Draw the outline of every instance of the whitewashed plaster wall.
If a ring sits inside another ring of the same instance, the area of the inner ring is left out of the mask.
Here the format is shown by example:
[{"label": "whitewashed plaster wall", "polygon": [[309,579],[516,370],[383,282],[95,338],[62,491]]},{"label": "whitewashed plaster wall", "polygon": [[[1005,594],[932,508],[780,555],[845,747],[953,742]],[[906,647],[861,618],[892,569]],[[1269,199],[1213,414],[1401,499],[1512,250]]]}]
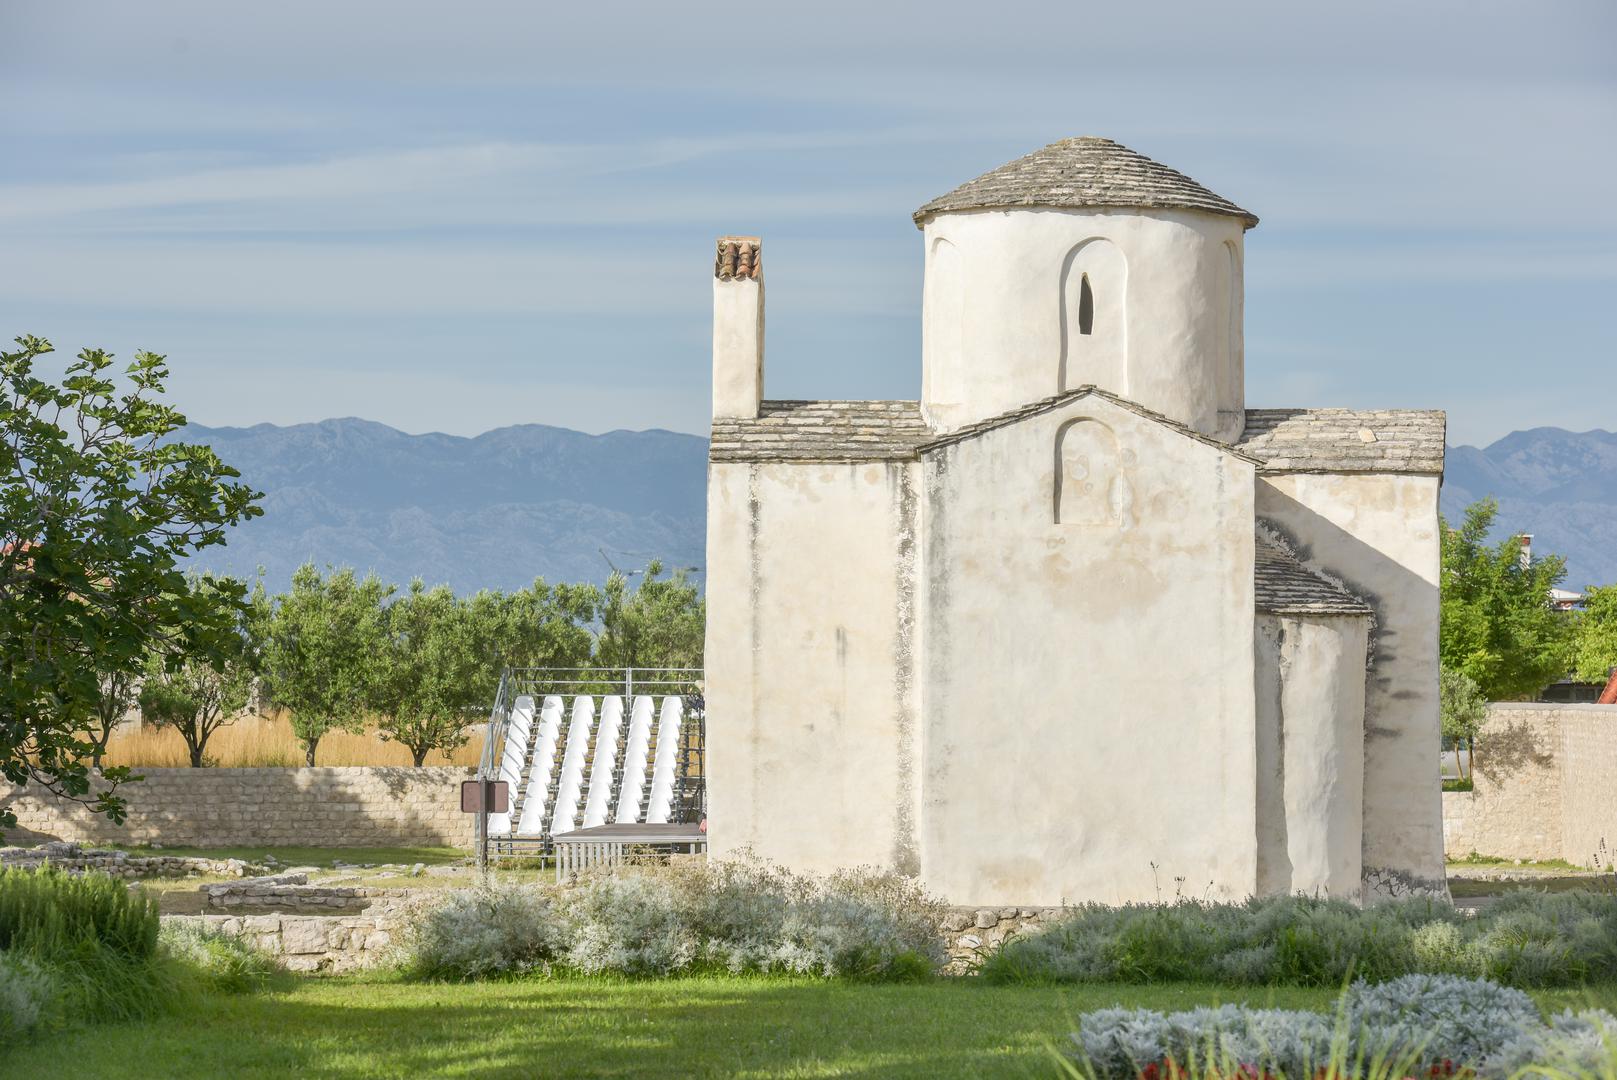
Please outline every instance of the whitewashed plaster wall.
[{"label": "whitewashed plaster wall", "polygon": [[1365,692],[1364,868],[1368,897],[1413,889],[1445,894],[1441,790],[1433,775],[1433,750],[1440,738],[1437,692],[1439,541],[1437,511],[1439,477],[1422,475],[1265,473],[1257,485],[1257,514],[1286,534],[1304,563],[1341,582],[1374,609],[1370,668]]},{"label": "whitewashed plaster wall", "polygon": [[801,870],[821,871],[878,863],[911,873],[918,869],[915,835],[917,686],[912,672],[917,463],[778,463],[712,463],[709,474],[706,662],[711,850],[721,856],[749,847],[758,854]]},{"label": "whitewashed plaster wall", "polygon": [[[941,429],[955,429],[1090,382],[1227,442],[1239,436],[1244,416],[1242,309],[1243,228],[1240,219],[1194,211],[1029,209],[942,213],[924,224],[926,275],[923,300],[923,407],[930,423]],[[1091,333],[1080,334],[1079,305],[1085,275],[1094,301]]]},{"label": "whitewashed plaster wall", "polygon": [[[956,903],[983,905],[1150,901],[1179,874],[1194,891],[1241,899],[1256,889],[1255,752],[1253,640],[1253,464],[1096,397],[1087,397],[923,453],[922,734],[921,872],[925,885]],[[1115,467],[1093,458],[1108,439],[1096,431],[1080,438],[1090,460],[1063,462],[1058,448],[1083,418],[1106,425],[1118,448]],[[1058,476],[1076,486],[1058,499]]]},{"label": "whitewashed plaster wall", "polygon": [[1358,902],[1362,894],[1365,666],[1369,616],[1323,615],[1294,616],[1259,613],[1256,621],[1258,880],[1260,894],[1323,894]]}]

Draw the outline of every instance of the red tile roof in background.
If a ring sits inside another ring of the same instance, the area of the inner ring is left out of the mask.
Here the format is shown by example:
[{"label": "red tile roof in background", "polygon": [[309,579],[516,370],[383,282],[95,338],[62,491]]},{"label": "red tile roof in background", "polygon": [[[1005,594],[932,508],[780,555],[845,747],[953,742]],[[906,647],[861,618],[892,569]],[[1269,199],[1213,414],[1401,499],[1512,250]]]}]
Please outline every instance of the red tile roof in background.
[{"label": "red tile roof in background", "polygon": [[1614,670],[1604,690],[1598,700],[1598,704],[1609,705],[1617,705],[1617,670]]}]

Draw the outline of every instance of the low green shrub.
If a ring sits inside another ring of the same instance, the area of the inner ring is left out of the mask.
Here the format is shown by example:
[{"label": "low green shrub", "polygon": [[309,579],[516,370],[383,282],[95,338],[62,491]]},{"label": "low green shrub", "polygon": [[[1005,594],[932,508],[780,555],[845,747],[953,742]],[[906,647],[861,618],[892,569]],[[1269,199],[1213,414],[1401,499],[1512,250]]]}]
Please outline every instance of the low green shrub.
[{"label": "low green shrub", "polygon": [[1231,1005],[1166,1014],[1147,1009],[1104,1009],[1083,1016],[1073,1039],[1067,1071],[1094,1080],[1312,1080],[1321,1076],[1350,1080],[1400,1080],[1407,1077],[1441,1078],[1473,1075],[1480,1080],[1544,1077],[1553,1080],[1613,1080],[1617,1075],[1617,1019],[1602,1010],[1563,1014],[1546,1023],[1525,993],[1489,982],[1447,975],[1413,975],[1375,985],[1360,981],[1345,990],[1335,1016],[1312,1012],[1253,1008]]},{"label": "low green shrub", "polygon": [[695,971],[791,973],[873,980],[905,979],[929,975],[945,960],[939,928],[943,908],[910,880],[882,871],[854,870],[814,879],[750,860],[737,860],[653,870],[647,869],[588,874],[562,886],[500,886],[453,894],[417,921],[405,944],[404,970],[417,977],[461,979],[550,971],[658,976]]},{"label": "low green shrub", "polygon": [[1511,893],[1469,919],[1442,901],[1422,898],[1393,901],[1360,908],[1342,901],[1294,897],[1256,899],[1235,905],[1185,901],[1169,904],[1081,907],[1033,935],[1010,939],[980,964],[981,975],[994,982],[1154,982],[1197,981],[1236,985],[1340,986],[1351,977],[1377,982],[1415,973],[1485,977],[1509,986],[1541,987],[1617,980],[1617,897],[1598,893],[1533,893]]}]

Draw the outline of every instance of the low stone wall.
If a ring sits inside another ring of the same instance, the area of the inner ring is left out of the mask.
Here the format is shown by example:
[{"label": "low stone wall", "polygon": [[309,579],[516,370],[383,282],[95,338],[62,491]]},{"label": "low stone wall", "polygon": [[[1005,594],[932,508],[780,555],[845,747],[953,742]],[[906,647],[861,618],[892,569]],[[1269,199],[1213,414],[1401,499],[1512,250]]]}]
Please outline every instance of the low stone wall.
[{"label": "low stone wall", "polygon": [[305,874],[299,873],[202,886],[208,906],[223,911],[234,909],[311,909],[329,914],[331,910],[362,911],[379,904],[387,905],[410,897],[409,890],[351,886],[309,885]]},{"label": "low stone wall", "polygon": [[203,925],[228,934],[244,937],[262,951],[278,958],[287,971],[338,974],[376,965],[388,957],[393,942],[410,917],[409,903],[344,915],[251,914],[247,915],[171,915],[161,917],[164,923]]},{"label": "low stone wall", "polygon": [[982,957],[1013,935],[1031,933],[1061,915],[1065,908],[1005,907],[1001,908],[951,908],[941,926],[949,961],[944,971],[949,974],[964,974],[970,972]]},{"label": "low stone wall", "polygon": [[206,847],[275,846],[472,846],[476,816],[459,812],[459,786],[473,771],[462,767],[320,767],[312,768],[263,768],[139,769],[145,780],[119,788],[129,805],[128,821],[119,826],[77,804],[32,787],[22,789],[0,784],[0,806],[15,811],[22,830],[56,839],[80,842]]},{"label": "low stone wall", "polygon": [[0,868],[35,869],[47,864],[70,873],[94,871],[121,878],[182,877],[207,874],[241,877],[250,871],[249,863],[235,859],[213,859],[171,856],[132,856],[126,851],[87,849],[75,843],[57,841],[30,848],[0,848]]},{"label": "low stone wall", "polygon": [[1603,839],[1610,848],[1617,848],[1617,801],[1609,795],[1617,772],[1617,706],[1495,703],[1477,738],[1472,791],[1443,793],[1445,851],[1452,860],[1472,853],[1525,860],[1562,859],[1577,865],[1590,865]]}]

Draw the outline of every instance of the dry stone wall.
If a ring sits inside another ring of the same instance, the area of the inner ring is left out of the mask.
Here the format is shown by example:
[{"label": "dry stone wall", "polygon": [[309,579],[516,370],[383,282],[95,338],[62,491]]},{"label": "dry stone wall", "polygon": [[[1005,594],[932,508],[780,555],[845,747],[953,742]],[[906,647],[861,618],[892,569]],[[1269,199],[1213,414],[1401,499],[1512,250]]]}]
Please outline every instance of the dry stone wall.
[{"label": "dry stone wall", "polygon": [[290,846],[472,846],[476,817],[459,811],[459,786],[473,771],[458,767],[319,767],[315,768],[265,768],[143,769],[144,780],[121,787],[130,811],[122,826],[35,787],[20,789],[0,784],[0,806],[15,811],[22,833],[81,843],[154,844],[195,847]]},{"label": "dry stone wall", "polygon": [[261,951],[277,958],[285,969],[296,972],[338,974],[373,966],[390,957],[395,939],[411,918],[407,903],[396,906],[372,908],[360,913],[336,916],[283,914],[275,913],[235,915],[163,915],[163,923],[200,925],[244,938]]},{"label": "dry stone wall", "polygon": [[1617,803],[1609,794],[1617,773],[1617,706],[1495,703],[1478,736],[1472,792],[1447,792],[1443,794],[1445,850],[1452,860],[1473,853],[1508,858],[1538,860],[1560,859],[1589,866],[1603,838],[1609,848],[1617,848]]}]

